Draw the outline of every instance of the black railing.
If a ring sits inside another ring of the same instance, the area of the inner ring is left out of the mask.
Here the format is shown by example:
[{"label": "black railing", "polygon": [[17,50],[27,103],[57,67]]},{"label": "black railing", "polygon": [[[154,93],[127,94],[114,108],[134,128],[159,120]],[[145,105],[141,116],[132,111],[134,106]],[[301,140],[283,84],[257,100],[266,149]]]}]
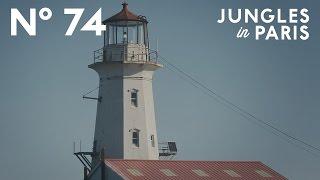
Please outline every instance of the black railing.
[{"label": "black railing", "polygon": [[159,154],[159,158],[163,160],[168,159],[173,159],[176,155],[178,151],[177,150],[176,142],[161,142],[163,143],[159,143],[159,148],[158,146]]},{"label": "black railing", "polygon": [[158,61],[158,52],[154,50],[149,49],[148,52],[149,53],[128,53],[124,52],[119,54],[120,53],[111,53],[113,52],[108,53],[105,49],[102,48],[97,50],[93,52],[94,58],[94,63],[106,61],[116,61],[135,62],[148,62],[157,63]]}]

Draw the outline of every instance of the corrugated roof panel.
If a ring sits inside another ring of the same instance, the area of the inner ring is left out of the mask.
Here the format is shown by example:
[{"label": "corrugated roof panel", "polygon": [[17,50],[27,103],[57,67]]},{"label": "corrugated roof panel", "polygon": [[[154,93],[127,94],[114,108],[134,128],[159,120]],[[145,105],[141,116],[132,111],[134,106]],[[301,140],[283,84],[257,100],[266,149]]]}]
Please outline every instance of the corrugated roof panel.
[{"label": "corrugated roof panel", "polygon": [[135,169],[127,169],[128,173],[129,172],[134,176],[143,176],[143,175],[139,170]]},{"label": "corrugated roof panel", "polygon": [[195,170],[191,170],[199,176],[202,177],[208,177],[209,175],[205,172],[203,170],[197,169],[193,169]]},{"label": "corrugated roof panel", "polygon": [[222,170],[230,176],[233,177],[241,177],[239,174],[232,170]]},{"label": "corrugated roof panel", "polygon": [[169,169],[161,169],[159,170],[167,176],[178,176],[176,174]]},{"label": "corrugated roof panel", "polygon": [[[169,180],[183,180],[206,179],[220,179],[218,180],[228,179],[229,180],[234,178],[238,180],[266,180],[266,178],[269,180],[286,180],[286,178],[260,162],[250,162],[218,161],[172,161],[150,160],[116,160],[106,159],[104,163],[125,180],[150,180],[154,179]],[[136,176],[128,171],[127,169],[134,169],[139,171],[143,176]],[[232,170],[242,177],[231,177],[229,173],[232,172],[227,173],[223,170]],[[166,170],[167,174],[169,169],[175,176],[169,176],[161,170]],[[202,176],[198,174],[203,174],[199,171],[193,171],[196,170],[200,170],[209,176]],[[268,173],[270,176],[264,178]]]},{"label": "corrugated roof panel", "polygon": [[273,176],[263,170],[256,170],[255,172],[257,173],[263,177],[271,177]]}]

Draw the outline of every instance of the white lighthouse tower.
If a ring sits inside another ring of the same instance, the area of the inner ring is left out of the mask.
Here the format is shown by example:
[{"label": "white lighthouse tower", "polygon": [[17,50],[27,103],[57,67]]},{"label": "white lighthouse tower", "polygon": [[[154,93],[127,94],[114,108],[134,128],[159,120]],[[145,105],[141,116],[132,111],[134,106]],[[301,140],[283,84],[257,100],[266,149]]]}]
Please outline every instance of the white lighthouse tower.
[{"label": "white lighthouse tower", "polygon": [[[102,150],[106,158],[121,159],[136,159],[157,160],[159,156],[156,126],[152,85],[153,75],[154,71],[162,66],[152,57],[152,53],[149,47],[148,31],[147,26],[148,22],[144,16],[138,16],[128,11],[128,3],[123,3],[123,9],[117,14],[108,19],[103,22],[108,28],[104,35],[104,48],[95,52],[95,62],[88,67],[97,72],[100,78],[100,85],[94,139],[94,152],[100,153]],[[98,156],[93,157],[93,166],[99,161]]]}]

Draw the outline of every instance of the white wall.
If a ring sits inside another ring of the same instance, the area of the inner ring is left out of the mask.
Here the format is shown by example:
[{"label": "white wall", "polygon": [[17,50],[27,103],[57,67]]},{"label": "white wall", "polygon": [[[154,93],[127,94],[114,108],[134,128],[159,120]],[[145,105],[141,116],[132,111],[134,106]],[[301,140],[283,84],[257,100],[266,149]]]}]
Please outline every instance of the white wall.
[{"label": "white wall", "polygon": [[[98,103],[96,124],[95,131],[95,138],[98,142],[97,150],[99,151],[103,148],[105,148],[105,154],[107,158],[134,159],[158,159],[158,148],[153,99],[152,82],[153,72],[161,66],[150,63],[132,63],[112,62],[107,63],[104,62],[91,65],[90,67],[99,73],[101,87],[98,95],[102,97],[102,101]],[[140,140],[139,147],[135,147],[132,143],[132,133],[128,131],[134,129],[140,129]],[[138,107],[133,107],[131,104],[131,89],[138,89]],[[155,147],[152,148],[150,138],[153,134],[155,138]]]}]

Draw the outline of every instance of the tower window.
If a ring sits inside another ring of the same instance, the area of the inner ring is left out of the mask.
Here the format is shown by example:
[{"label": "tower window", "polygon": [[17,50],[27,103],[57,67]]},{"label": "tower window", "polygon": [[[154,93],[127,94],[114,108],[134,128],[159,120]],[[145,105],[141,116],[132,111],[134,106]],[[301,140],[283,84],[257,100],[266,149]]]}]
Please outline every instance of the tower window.
[{"label": "tower window", "polygon": [[135,147],[139,147],[139,130],[137,129],[133,129],[132,131],[131,129],[132,135],[132,143]]},{"label": "tower window", "polygon": [[135,107],[138,107],[138,90],[134,89],[131,91],[131,105]]},{"label": "tower window", "polygon": [[155,147],[155,140],[154,135],[150,135],[152,136],[150,138],[152,147]]}]

